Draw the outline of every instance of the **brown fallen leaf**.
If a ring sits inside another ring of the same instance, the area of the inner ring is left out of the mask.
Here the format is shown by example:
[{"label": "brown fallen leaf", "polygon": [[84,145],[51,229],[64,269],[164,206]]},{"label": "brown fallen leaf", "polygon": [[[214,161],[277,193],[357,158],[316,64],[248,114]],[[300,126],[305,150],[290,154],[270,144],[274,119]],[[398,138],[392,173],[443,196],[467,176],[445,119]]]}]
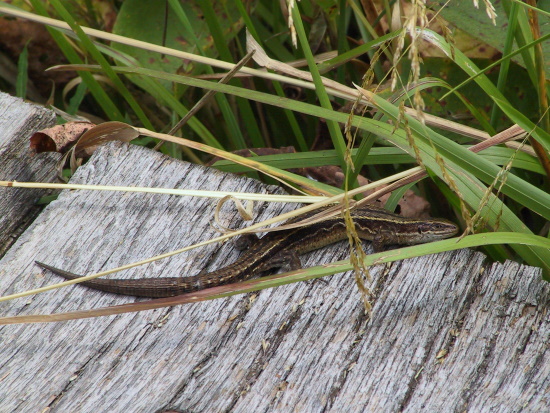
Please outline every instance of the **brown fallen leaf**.
[{"label": "brown fallen leaf", "polygon": [[96,126],[95,124],[88,122],[68,122],[62,125],[59,125],[39,131],[33,134],[30,139],[30,147],[35,153],[50,152],[66,153],[77,140],[86,132]]},{"label": "brown fallen leaf", "polygon": [[106,122],[93,127],[84,133],[76,143],[74,147],[75,156],[84,158],[92,155],[99,146],[108,142],[113,141],[129,142],[139,136],[139,133],[131,126],[121,122],[111,121],[113,122]]},{"label": "brown fallen leaf", "polygon": [[121,122],[106,122],[98,125],[88,122],[69,122],[63,125],[60,125],[37,132],[30,139],[30,147],[37,153],[52,151],[64,154],[63,158],[59,162],[57,166],[59,180],[65,180],[62,174],[63,168],[69,158],[71,172],[74,172],[81,165],[83,161],[91,156],[99,146],[110,141],[117,141],[128,142],[138,137],[139,133],[131,126]]}]

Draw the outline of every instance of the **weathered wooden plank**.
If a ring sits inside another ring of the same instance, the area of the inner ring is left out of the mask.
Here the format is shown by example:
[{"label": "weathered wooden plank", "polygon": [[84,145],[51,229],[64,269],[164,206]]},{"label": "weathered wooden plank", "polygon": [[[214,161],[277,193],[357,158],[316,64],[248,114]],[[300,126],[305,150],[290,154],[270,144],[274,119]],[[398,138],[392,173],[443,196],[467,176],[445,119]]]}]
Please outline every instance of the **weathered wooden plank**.
[{"label": "weathered wooden plank", "polygon": [[430,363],[422,373],[415,392],[419,394],[408,406],[408,411],[417,411],[421,406],[428,411],[490,411],[533,412],[550,411],[550,319],[548,313],[550,295],[547,283],[539,282],[540,270],[507,261],[505,265],[496,264],[489,267],[486,274],[481,275],[461,317],[456,320],[457,338],[449,334],[446,345],[449,353],[442,364]]},{"label": "weathered wooden plank", "polygon": [[[34,131],[51,126],[55,123],[55,114],[38,105],[34,105],[0,92],[0,180],[8,180],[46,182],[54,181],[56,175],[53,160],[58,158],[59,154],[41,154],[37,156],[30,162],[29,138]],[[34,203],[39,197],[44,195],[44,190],[17,190],[0,187],[0,257],[17,236],[34,217],[39,212],[39,208],[34,208]]]},{"label": "weathered wooden plank", "polygon": [[[463,250],[405,261],[371,270],[377,291],[372,320],[366,318],[351,274],[334,275],[323,282],[300,283],[239,297],[120,316],[53,324],[1,327],[0,398],[4,411],[34,411],[49,407],[52,412],[79,411],[120,411],[149,412],[171,407],[186,411],[416,411],[429,406],[426,411],[498,410],[505,411],[548,411],[548,285],[542,282],[538,270],[509,263],[487,266],[483,254]],[[32,264],[37,259],[82,273],[98,271],[211,238],[216,233],[207,225],[212,209],[211,201],[164,196],[68,191],[46,209],[0,262],[0,293],[5,294],[58,281],[53,275],[43,273]],[[142,148],[112,145],[99,150],[87,165],[79,169],[74,181],[101,184],[153,186],[250,191],[273,190],[256,182],[175,161]],[[76,287],[0,305],[1,315],[58,312],[116,304],[135,300]],[[120,274],[133,277],[195,273],[204,268],[211,270],[235,259],[238,254],[231,245],[211,246]],[[303,262],[306,267],[347,257],[345,242],[336,246],[309,254]],[[270,205],[256,208],[262,219],[293,206]],[[234,212],[223,209],[226,222],[239,222]],[[439,360],[442,349],[449,353]]]}]

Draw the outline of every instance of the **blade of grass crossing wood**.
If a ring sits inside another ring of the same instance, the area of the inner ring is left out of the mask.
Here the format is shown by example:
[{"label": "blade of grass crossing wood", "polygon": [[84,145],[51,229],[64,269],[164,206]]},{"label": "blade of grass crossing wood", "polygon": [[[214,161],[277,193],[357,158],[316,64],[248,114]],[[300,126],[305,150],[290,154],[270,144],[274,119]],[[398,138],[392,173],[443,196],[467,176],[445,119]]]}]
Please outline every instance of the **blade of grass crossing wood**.
[{"label": "blade of grass crossing wood", "polygon": [[[55,322],[118,314],[134,312],[226,297],[308,280],[351,270],[352,266],[349,260],[344,260],[327,265],[308,268],[293,272],[263,277],[256,279],[172,297],[144,301],[133,303],[95,309],[45,315],[24,315],[0,318],[0,325],[24,323]],[[518,243],[545,248],[550,248],[550,243],[547,239],[538,236],[512,233],[496,233],[492,234],[477,234],[466,237],[459,241],[455,238],[412,247],[407,247],[392,251],[391,255],[385,252],[368,255],[364,260],[366,266],[410,258],[433,253],[493,244]]]},{"label": "blade of grass crossing wood", "polygon": [[[454,207],[455,211],[461,211],[461,206],[460,201],[458,197],[440,178],[435,175],[432,171],[428,170],[428,173],[434,182],[445,197],[451,206]],[[493,260],[498,261],[503,261],[507,259],[512,259],[511,253],[505,246],[501,245],[495,245],[493,246],[485,246],[485,251]]]}]

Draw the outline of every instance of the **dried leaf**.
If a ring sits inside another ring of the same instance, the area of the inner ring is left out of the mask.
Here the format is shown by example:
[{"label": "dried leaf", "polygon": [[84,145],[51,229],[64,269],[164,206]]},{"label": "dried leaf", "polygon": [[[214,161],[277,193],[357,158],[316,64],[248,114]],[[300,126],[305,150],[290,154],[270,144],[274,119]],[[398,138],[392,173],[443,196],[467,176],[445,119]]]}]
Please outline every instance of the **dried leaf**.
[{"label": "dried leaf", "polygon": [[35,153],[52,152],[66,153],[74,143],[89,130],[96,126],[95,124],[88,122],[69,122],[62,125],[57,125],[51,128],[44,129],[33,134],[30,139],[30,147]]},{"label": "dried leaf", "polygon": [[76,157],[82,158],[91,156],[96,149],[101,145],[110,141],[116,141],[129,142],[139,136],[138,132],[128,124],[113,121],[100,124],[89,130],[83,134],[76,144],[74,149]]}]

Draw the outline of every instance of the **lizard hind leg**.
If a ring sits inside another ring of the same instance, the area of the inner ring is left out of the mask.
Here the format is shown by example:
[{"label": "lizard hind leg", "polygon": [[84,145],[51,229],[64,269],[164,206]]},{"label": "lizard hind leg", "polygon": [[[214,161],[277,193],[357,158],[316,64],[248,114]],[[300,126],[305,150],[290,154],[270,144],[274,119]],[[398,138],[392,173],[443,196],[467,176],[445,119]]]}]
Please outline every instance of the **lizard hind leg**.
[{"label": "lizard hind leg", "polygon": [[299,257],[297,253],[293,251],[282,251],[273,257],[268,261],[261,266],[260,272],[264,272],[274,268],[282,268],[287,269],[291,271],[297,270],[302,268],[301,262]]}]

